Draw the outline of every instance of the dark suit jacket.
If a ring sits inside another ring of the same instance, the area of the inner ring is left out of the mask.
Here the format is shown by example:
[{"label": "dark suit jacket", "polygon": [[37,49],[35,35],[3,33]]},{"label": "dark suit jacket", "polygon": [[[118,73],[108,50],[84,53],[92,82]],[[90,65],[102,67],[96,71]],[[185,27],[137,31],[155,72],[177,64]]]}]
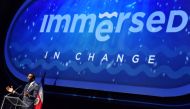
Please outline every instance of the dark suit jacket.
[{"label": "dark suit jacket", "polygon": [[[27,104],[28,105],[30,106],[26,108],[26,107],[21,108],[24,109],[34,109],[34,102],[37,96],[39,88],[39,86],[35,81],[32,85],[32,86],[29,87],[29,83],[25,85],[25,87],[22,93],[20,94],[16,92],[17,95],[22,96],[22,98],[23,102]],[[26,92],[30,95],[28,96],[24,96],[24,92],[25,94]]]}]

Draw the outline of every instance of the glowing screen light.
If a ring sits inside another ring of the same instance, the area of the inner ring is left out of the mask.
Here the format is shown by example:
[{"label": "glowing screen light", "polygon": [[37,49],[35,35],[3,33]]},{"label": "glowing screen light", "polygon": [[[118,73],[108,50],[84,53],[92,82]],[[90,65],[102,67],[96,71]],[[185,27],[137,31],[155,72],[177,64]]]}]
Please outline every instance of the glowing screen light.
[{"label": "glowing screen light", "polygon": [[189,22],[190,9],[188,0],[165,0],[164,2],[160,0],[131,0],[129,1],[123,0],[42,0],[29,0],[20,8],[12,22],[7,35],[5,50],[5,55],[7,64],[12,73],[19,79],[24,80],[28,72],[35,72],[37,78],[40,78],[40,73],[46,72],[46,84],[52,85],[108,91],[156,96],[178,96],[186,94],[190,92],[190,64],[189,60],[190,54],[190,27]]}]

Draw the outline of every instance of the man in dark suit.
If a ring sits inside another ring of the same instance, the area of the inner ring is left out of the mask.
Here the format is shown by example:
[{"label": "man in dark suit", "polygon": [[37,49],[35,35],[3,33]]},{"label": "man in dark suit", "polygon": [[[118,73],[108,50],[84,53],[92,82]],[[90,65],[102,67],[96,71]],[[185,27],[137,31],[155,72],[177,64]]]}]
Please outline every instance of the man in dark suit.
[{"label": "man in dark suit", "polygon": [[37,96],[39,88],[39,86],[35,81],[35,75],[31,73],[30,74],[29,73],[27,77],[28,81],[28,84],[26,84],[24,89],[22,93],[21,94],[15,91],[11,85],[11,87],[9,86],[6,87],[6,90],[11,93],[21,96],[22,96],[22,98],[23,102],[27,104],[29,107],[22,107],[22,109],[34,109],[34,102]]}]

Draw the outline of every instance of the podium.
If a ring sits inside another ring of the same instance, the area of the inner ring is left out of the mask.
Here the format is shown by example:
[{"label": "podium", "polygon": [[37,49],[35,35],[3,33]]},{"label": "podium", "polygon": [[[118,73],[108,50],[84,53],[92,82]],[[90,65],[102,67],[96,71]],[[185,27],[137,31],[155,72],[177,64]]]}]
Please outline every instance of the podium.
[{"label": "podium", "polygon": [[[20,107],[28,107],[28,105],[22,101],[19,97],[7,96],[8,95],[4,96],[4,97],[3,101],[1,105],[1,109],[6,109],[8,108],[4,108],[4,104],[6,100],[12,105],[10,106],[15,108],[13,109],[16,109]],[[12,108],[11,107],[11,109],[12,109]]]}]

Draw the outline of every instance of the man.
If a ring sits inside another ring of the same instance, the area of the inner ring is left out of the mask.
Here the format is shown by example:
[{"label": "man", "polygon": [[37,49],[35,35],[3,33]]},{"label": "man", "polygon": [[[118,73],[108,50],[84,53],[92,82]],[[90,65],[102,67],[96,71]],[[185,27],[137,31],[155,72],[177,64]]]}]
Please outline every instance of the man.
[{"label": "man", "polygon": [[39,88],[38,84],[35,82],[35,75],[31,73],[30,74],[29,73],[27,77],[28,81],[28,84],[26,84],[24,89],[22,93],[20,94],[14,90],[12,86],[11,87],[7,86],[6,89],[8,92],[21,96],[22,96],[22,98],[23,102],[27,104],[29,107],[22,107],[22,109],[34,109],[34,102],[37,96]]}]

